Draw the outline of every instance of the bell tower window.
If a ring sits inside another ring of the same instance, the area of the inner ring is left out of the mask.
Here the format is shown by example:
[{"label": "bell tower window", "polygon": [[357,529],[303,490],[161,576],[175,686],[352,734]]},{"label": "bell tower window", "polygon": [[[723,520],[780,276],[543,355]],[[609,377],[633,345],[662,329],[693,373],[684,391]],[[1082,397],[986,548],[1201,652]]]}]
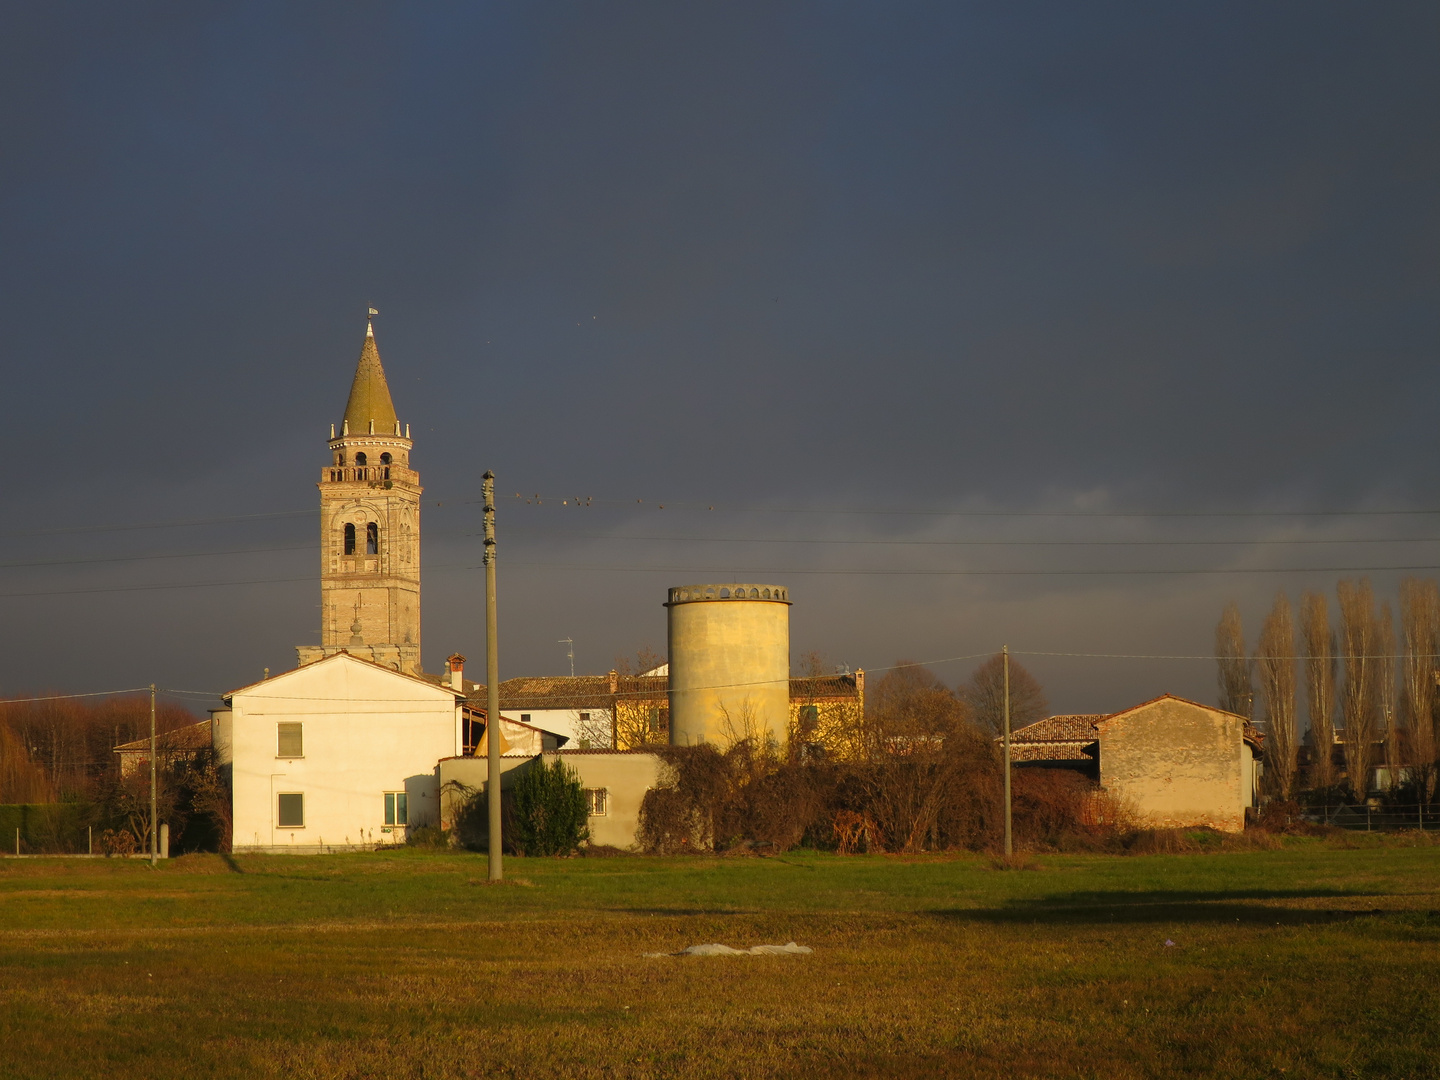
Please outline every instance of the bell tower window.
[{"label": "bell tower window", "polygon": [[355,464],[359,467],[363,467],[367,465],[368,461],[366,453],[362,451],[355,454]]},{"label": "bell tower window", "polygon": [[379,532],[377,523],[372,522],[367,525],[366,534],[366,555],[377,555],[379,548]]},{"label": "bell tower window", "polygon": [[344,554],[349,555],[355,554],[356,542],[356,532],[354,523],[346,523],[344,526]]}]

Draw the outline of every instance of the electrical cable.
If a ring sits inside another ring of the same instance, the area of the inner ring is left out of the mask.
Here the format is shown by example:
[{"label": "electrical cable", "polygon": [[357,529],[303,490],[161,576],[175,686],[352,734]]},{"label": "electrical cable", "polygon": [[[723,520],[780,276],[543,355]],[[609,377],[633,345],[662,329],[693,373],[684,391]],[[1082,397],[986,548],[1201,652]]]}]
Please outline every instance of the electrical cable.
[{"label": "electrical cable", "polygon": [[[1114,546],[1118,547],[1263,546],[1354,544],[1440,543],[1440,537],[1256,539],[1216,540],[912,540],[801,538],[694,537],[680,536],[633,536],[598,534],[542,534],[540,538],[638,542],[728,543],[879,546],[997,547],[1093,547]],[[482,534],[465,534],[468,538]]]},{"label": "electrical cable", "polygon": [[0,593],[0,598],[16,598],[154,591],[199,588],[304,582],[316,580],[313,574],[301,577],[254,579],[231,581],[217,581],[120,586],[4,593]]},{"label": "electrical cable", "polygon": [[[726,572],[743,575],[826,576],[927,576],[943,577],[1026,576],[1177,576],[1200,575],[1313,573],[1362,573],[1440,571],[1440,565],[1416,565],[1391,566],[1339,566],[1272,568],[1174,569],[1084,570],[931,570],[846,568],[836,569],[792,568],[726,568]],[[715,574],[716,568],[660,566],[655,567],[525,563],[508,563],[510,568],[607,572]],[[474,566],[466,566],[468,570],[481,569]]]},{"label": "electrical cable", "polygon": [[258,513],[233,516],[158,522],[77,526],[49,529],[0,532],[0,538],[45,536],[188,527],[232,523],[252,520],[307,516],[316,513],[314,509]]},{"label": "electrical cable", "polygon": [[0,699],[0,705],[83,698],[113,696],[136,693],[144,693],[149,691],[149,686],[135,688],[83,693],[65,694],[20,698]]},{"label": "electrical cable", "polygon": [[314,544],[300,544],[298,545],[265,546],[213,551],[110,556],[91,558],[46,560],[27,562],[0,562],[0,569],[31,568],[40,568],[56,566],[85,565],[141,561],[172,560],[217,556],[226,556],[314,549]]},{"label": "electrical cable", "polygon": [[[1298,510],[1140,511],[1030,510],[964,510],[927,508],[751,506],[685,502],[666,500],[627,500],[540,496],[525,496],[517,492],[512,498],[526,505],[545,505],[584,508],[595,506],[619,506],[663,509],[771,513],[934,516],[941,517],[1072,517],[1127,518],[1324,517],[1440,515],[1440,508]],[[482,501],[474,497],[455,500],[469,504]]]}]

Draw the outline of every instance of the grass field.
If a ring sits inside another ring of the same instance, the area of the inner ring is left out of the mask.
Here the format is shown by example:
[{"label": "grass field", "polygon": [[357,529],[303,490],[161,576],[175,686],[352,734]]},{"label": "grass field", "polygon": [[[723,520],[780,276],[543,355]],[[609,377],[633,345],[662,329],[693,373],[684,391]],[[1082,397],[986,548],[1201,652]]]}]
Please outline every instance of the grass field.
[{"label": "grass field", "polygon": [[[508,884],[487,886],[483,857],[418,851],[314,857],[184,857],[152,870],[140,861],[0,861],[0,1073],[8,1077],[708,1077],[717,1076],[1440,1077],[1440,848],[1378,838],[1346,849],[1300,840],[1279,851],[1128,857],[1040,856],[1035,869],[1004,871],[980,857],[591,858],[507,861]],[[795,940],[816,950],[804,957],[645,958],[712,940],[739,946]]]}]

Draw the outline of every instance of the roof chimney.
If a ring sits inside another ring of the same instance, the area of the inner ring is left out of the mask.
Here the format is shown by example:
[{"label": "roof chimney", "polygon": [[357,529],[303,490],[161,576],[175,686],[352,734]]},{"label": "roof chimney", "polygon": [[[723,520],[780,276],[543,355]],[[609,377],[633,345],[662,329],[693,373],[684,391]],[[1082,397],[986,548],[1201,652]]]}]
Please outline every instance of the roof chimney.
[{"label": "roof chimney", "polygon": [[450,675],[450,684],[453,690],[458,693],[463,693],[463,670],[466,659],[463,655],[456,653],[447,658]]}]

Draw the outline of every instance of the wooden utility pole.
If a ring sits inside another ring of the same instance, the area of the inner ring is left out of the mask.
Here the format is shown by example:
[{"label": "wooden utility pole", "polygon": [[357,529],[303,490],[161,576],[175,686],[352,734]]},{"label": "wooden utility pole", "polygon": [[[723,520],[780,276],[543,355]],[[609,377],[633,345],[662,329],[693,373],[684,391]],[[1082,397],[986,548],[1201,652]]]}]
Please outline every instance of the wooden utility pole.
[{"label": "wooden utility pole", "polygon": [[150,739],[149,744],[150,772],[150,862],[152,867],[156,866],[158,858],[157,797],[156,697],[156,685],[150,684]]},{"label": "wooden utility pole", "polygon": [[484,550],[485,586],[487,711],[486,716],[488,831],[488,880],[499,881],[503,878],[501,836],[501,755],[496,589],[496,559],[494,481],[493,471],[486,471],[483,476],[482,490],[484,502]]},{"label": "wooden utility pole", "polygon": [[1002,650],[1004,683],[1003,736],[1004,771],[1004,853],[1007,858],[1013,854],[1012,835],[1011,782],[1011,750],[1010,746],[1011,724],[1010,701],[1010,670],[1008,645],[1003,645]]}]

